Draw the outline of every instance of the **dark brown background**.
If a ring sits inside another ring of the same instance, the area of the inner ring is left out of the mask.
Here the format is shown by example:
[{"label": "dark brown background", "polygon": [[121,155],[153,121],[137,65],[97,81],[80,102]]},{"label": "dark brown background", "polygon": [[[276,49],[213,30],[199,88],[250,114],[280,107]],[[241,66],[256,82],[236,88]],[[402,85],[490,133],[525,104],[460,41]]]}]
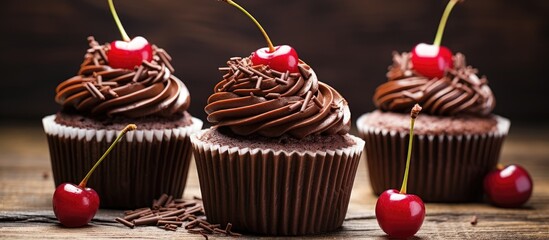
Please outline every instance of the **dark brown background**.
[{"label": "dark brown background", "polygon": [[[376,86],[385,81],[385,71],[391,60],[391,50],[408,51],[419,42],[432,42],[441,15],[447,0],[310,0],[304,1],[276,0],[239,0],[241,4],[254,14],[267,30],[275,44],[289,44],[296,48],[301,58],[313,66],[320,79],[338,89],[349,101],[355,120],[360,114],[374,109],[371,99]],[[75,74],[87,48],[86,36],[94,35],[99,42],[108,42],[121,38],[108,9],[107,1],[32,0],[22,1],[2,1],[0,9],[2,91],[0,95],[0,123],[29,122],[39,125],[41,116],[53,113],[59,108],[53,100],[55,85]],[[442,44],[467,55],[468,63],[480,70],[480,74],[486,75],[497,98],[496,113],[511,118],[514,124],[546,124],[549,114],[547,104],[548,76],[547,71],[549,48],[549,0],[468,0],[456,7],[449,20]],[[169,52],[174,58],[175,74],[183,80],[192,93],[190,113],[205,120],[203,108],[213,86],[221,78],[216,68],[223,65],[229,56],[246,56],[256,49],[265,45],[264,40],[252,22],[234,8],[215,0],[153,0],[141,1],[119,0],[114,3],[130,37],[141,35]]]}]

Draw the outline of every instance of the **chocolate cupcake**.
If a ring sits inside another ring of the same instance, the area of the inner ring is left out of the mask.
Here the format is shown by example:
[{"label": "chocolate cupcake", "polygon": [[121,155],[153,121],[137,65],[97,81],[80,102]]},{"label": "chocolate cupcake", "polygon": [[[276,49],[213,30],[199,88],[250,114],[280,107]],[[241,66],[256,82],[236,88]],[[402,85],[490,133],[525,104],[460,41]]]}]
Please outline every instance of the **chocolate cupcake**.
[{"label": "chocolate cupcake", "polygon": [[466,65],[465,57],[459,53],[453,56],[453,68],[449,69],[442,78],[426,78],[412,69],[409,53],[393,53],[393,64],[387,73],[388,81],[377,88],[373,99],[378,110],[363,115],[356,121],[360,136],[366,141],[366,155],[371,185],[375,194],[380,194],[386,189],[397,188],[401,182],[405,163],[408,134],[407,130],[409,118],[407,112],[417,103],[421,104],[424,113],[416,121],[413,160],[408,186],[410,192],[416,194],[428,202],[466,202],[480,200],[482,196],[482,182],[485,174],[496,166],[504,139],[511,123],[505,118],[492,114],[495,103],[495,99],[485,77],[479,78],[476,69]]},{"label": "chocolate cupcake", "polygon": [[190,102],[190,95],[184,83],[173,75],[174,69],[170,63],[171,58],[164,50],[153,45],[152,50],[153,56],[151,61],[145,61],[134,69],[112,68],[109,64],[107,54],[110,49],[110,44],[99,45],[93,37],[89,37],[89,47],[77,75],[59,84],[56,90],[55,101],[63,107],[58,113],[42,119],[48,141],[55,185],[65,182],[77,182],[81,180],[114,139],[118,130],[122,129],[127,123],[136,123],[138,130],[128,133],[97,170],[87,185],[93,187],[101,197],[101,208],[134,208],[150,205],[150,200],[164,193],[175,196],[182,196],[185,186],[191,155],[190,134],[201,129],[203,123],[186,112]]},{"label": "chocolate cupcake", "polygon": [[212,127],[191,136],[205,210],[209,222],[225,225],[229,223],[238,231],[272,235],[305,235],[331,231],[341,226],[345,217],[358,164],[365,142],[349,134],[350,124],[350,112],[346,100],[333,88],[318,80],[314,71],[301,60],[298,65],[299,71],[294,73],[277,71],[265,65],[254,65],[249,57],[244,58],[236,57],[229,60],[226,67],[222,67],[223,79],[216,85],[205,109]]}]

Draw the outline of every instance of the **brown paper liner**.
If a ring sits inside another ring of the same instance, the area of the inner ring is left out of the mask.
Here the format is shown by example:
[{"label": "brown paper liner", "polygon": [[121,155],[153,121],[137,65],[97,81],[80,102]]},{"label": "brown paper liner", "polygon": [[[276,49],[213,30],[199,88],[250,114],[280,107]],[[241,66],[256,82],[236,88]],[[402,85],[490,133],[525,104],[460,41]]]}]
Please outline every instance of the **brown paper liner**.
[{"label": "brown paper liner", "polygon": [[353,136],[356,144],[345,149],[322,152],[289,152],[264,149],[241,149],[209,144],[198,139],[200,132],[191,136],[205,210],[209,222],[224,225],[230,222],[237,231],[271,235],[301,235],[328,232],[341,226],[345,217],[357,168],[365,142]]},{"label": "brown paper liner", "polygon": [[[498,131],[484,134],[470,135],[430,135],[414,134],[414,142],[408,184],[408,192],[419,196],[426,202],[469,202],[482,200],[482,189],[484,176],[497,165],[504,140],[508,132],[510,124],[509,120],[497,116],[498,126]],[[409,137],[409,133],[393,132],[365,125],[362,121],[366,114],[357,120],[360,137],[366,141],[366,155],[370,181],[374,193],[378,195],[388,189],[400,189],[404,175]]]},{"label": "brown paper liner", "polygon": [[[203,121],[193,118],[193,125],[187,127],[165,130],[138,130],[128,133],[100,165],[89,180],[87,186],[93,188],[101,197],[100,207],[105,208],[132,209],[151,205],[153,199],[165,193],[178,197],[182,196],[185,186],[192,152],[189,135],[193,132],[200,130]],[[78,184],[113,141],[118,132],[114,131],[82,129],[60,125],[54,122],[55,115],[44,117],[43,122],[48,142],[55,185],[67,182]]]}]

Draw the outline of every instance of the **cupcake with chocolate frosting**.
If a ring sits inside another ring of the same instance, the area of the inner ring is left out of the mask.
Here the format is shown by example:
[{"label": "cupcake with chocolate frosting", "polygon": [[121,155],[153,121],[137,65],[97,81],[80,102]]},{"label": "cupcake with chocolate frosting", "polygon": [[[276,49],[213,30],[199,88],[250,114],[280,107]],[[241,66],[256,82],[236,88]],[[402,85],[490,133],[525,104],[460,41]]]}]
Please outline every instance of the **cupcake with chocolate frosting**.
[{"label": "cupcake with chocolate frosting", "polygon": [[393,53],[393,65],[389,67],[387,75],[388,80],[376,89],[373,100],[378,110],[362,115],[357,121],[359,133],[366,142],[366,153],[371,185],[375,194],[380,194],[386,189],[398,187],[401,181],[406,157],[409,117],[407,113],[416,103],[421,105],[425,114],[416,119],[413,158],[414,163],[411,168],[408,189],[426,201],[433,202],[463,202],[480,200],[482,193],[482,183],[484,175],[497,164],[502,144],[510,126],[509,120],[491,113],[495,105],[495,99],[485,77],[479,77],[476,69],[466,64],[464,54],[458,53],[453,56],[453,68],[449,69],[442,78],[428,78],[414,71],[410,58],[410,53]]},{"label": "cupcake with chocolate frosting", "polygon": [[279,72],[265,65],[253,65],[249,57],[244,58],[234,57],[227,61],[227,66],[219,68],[224,78],[214,86],[214,92],[208,99],[205,110],[208,115],[207,120],[214,126],[191,136],[205,209],[209,221],[223,225],[230,223],[239,231],[273,235],[298,235],[319,233],[333,230],[341,226],[345,216],[358,164],[365,142],[349,134],[351,119],[347,101],[333,88],[319,80],[310,66],[300,60],[297,73]]},{"label": "cupcake with chocolate frosting", "polygon": [[133,208],[150,205],[150,200],[163,193],[181,197],[185,186],[191,154],[189,134],[202,128],[202,122],[198,119],[194,118],[186,111],[190,103],[189,91],[181,80],[173,75],[174,69],[170,63],[171,58],[166,51],[153,45],[152,50],[153,56],[151,61],[144,61],[133,69],[112,68],[109,64],[108,53],[110,44],[101,45],[92,37],[88,37],[89,48],[77,74],[57,85],[55,100],[62,108],[58,113],[44,118],[43,123],[48,140],[55,185],[65,182],[79,182],[114,139],[116,132],[129,123],[135,123],[139,129],[127,134],[125,138],[98,169],[87,184],[92,187],[101,195],[101,208]]}]

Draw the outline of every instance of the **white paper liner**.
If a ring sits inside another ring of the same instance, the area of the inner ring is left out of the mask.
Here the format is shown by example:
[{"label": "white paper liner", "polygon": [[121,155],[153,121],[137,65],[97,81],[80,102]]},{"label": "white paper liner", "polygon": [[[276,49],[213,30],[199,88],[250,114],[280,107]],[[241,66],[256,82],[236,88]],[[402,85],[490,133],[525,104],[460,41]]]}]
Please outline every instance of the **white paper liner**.
[{"label": "white paper liner", "polygon": [[[107,142],[112,142],[120,132],[120,130],[86,129],[63,125],[56,123],[55,120],[56,115],[49,115],[42,119],[44,129],[46,134],[74,139],[90,141],[93,139],[99,142],[106,138]],[[149,130],[143,130],[139,129],[132,131],[126,133],[125,137],[128,142],[136,141],[141,142],[144,140],[151,142],[154,137],[157,141],[168,140],[172,137],[181,138],[186,137],[202,128],[203,122],[199,119],[192,117],[192,125],[178,128],[157,130],[153,129]]]},{"label": "white paper liner", "polygon": [[235,230],[272,235],[297,235],[314,234],[333,230],[341,226],[345,217],[355,176],[362,151],[364,147],[364,141],[352,135],[355,145],[346,148],[314,152],[308,151],[299,152],[295,151],[290,152],[281,150],[241,148],[212,144],[199,140],[198,136],[209,130],[203,130],[191,136],[205,210],[209,221],[225,225],[230,222]]},{"label": "white paper liner", "polygon": [[[497,125],[497,130],[482,134],[442,135],[415,134],[413,151],[408,188],[409,192],[421,196],[425,202],[467,202],[480,200],[482,196],[482,182],[485,174],[496,166],[504,140],[508,133],[510,125],[510,120],[496,115]],[[399,189],[404,174],[409,132],[390,131],[364,124],[364,119],[369,114],[364,114],[356,121],[360,137],[366,141],[366,157],[370,180],[374,193],[379,194],[389,188]]]},{"label": "white paper liner", "polygon": [[[138,130],[127,133],[125,137],[113,150],[96,170],[87,185],[96,190],[101,197],[101,208],[114,208],[131,209],[139,207],[150,206],[152,199],[156,198],[163,193],[172,194],[176,197],[181,197],[185,187],[189,165],[192,153],[189,135],[202,127],[202,121],[193,117],[193,124],[185,127],[163,130]],[[44,127],[48,140],[54,180],[56,185],[65,182],[79,182],[108,147],[119,132],[112,130],[94,130],[71,127],[58,124],[54,121],[55,115],[51,115],[43,118]]]}]

